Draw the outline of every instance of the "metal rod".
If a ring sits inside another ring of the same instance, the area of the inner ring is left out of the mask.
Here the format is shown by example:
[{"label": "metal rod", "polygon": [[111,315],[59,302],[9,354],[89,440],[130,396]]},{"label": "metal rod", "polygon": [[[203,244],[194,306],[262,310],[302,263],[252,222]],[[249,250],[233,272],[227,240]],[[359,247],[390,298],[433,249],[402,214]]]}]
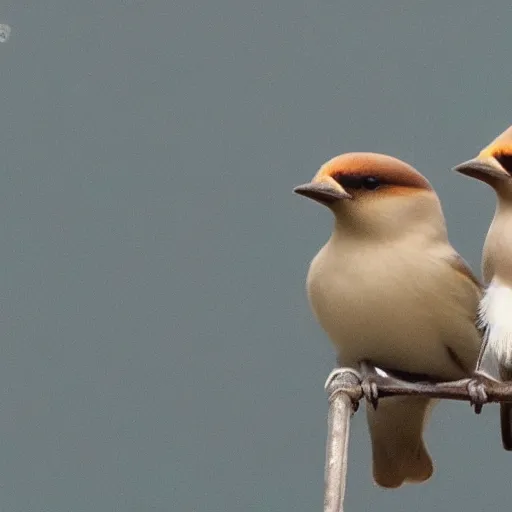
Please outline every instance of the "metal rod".
[{"label": "metal rod", "polygon": [[327,437],[324,482],[325,486],[324,495],[324,512],[343,512],[343,506],[346,483],[348,443],[351,417],[355,410],[362,395],[360,378],[358,373],[350,369],[339,369],[332,372],[326,382],[325,388],[329,395],[328,432]]},{"label": "metal rod", "polygon": [[[378,376],[374,379],[378,390],[378,397],[383,398],[391,396],[420,396],[433,398],[448,399],[464,401],[472,401],[468,389],[468,384],[472,380],[468,378],[456,381],[434,383],[420,382],[410,382],[390,377],[384,377]],[[507,402],[512,401],[512,382],[497,382],[487,381],[485,385],[485,390],[487,397],[487,402]]]}]

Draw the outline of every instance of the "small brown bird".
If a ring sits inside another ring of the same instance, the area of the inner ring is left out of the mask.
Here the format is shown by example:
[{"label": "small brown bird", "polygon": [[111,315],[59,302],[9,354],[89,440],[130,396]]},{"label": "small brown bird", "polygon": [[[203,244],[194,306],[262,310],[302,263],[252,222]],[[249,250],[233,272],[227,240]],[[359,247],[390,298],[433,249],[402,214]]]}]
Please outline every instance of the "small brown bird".
[{"label": "small brown bird", "polygon": [[[501,381],[512,380],[512,126],[505,131],[481,151],[477,157],[454,167],[455,171],[487,183],[495,190],[497,198],[496,211],[487,235],[483,250],[482,269],[486,290],[479,309],[479,322],[484,331],[482,351],[475,374],[484,378]],[[500,407],[502,441],[505,450],[512,451],[512,403],[502,403]]]},{"label": "small brown bird", "polygon": [[[456,380],[470,375],[475,366],[481,343],[481,337],[475,325],[478,304],[481,296],[480,285],[464,261],[450,245],[440,202],[429,182],[411,166],[393,157],[372,153],[348,153],[334,158],[323,165],[311,182],[295,188],[295,192],[327,206],[334,215],[334,228],[330,238],[311,263],[307,279],[308,296],[315,316],[335,346],[342,365],[357,368],[364,359],[382,369],[426,376],[434,380]],[[422,437],[428,411],[434,402],[424,397],[395,397],[382,400],[377,409],[366,405],[373,453],[373,477],[380,486],[394,488],[405,482],[423,482],[432,475],[433,466]]]}]

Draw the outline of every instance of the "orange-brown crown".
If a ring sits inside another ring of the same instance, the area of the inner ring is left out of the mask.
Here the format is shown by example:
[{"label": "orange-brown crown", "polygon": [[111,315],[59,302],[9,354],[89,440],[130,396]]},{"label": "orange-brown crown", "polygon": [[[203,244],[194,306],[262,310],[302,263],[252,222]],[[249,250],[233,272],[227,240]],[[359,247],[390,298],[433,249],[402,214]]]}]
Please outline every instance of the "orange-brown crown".
[{"label": "orange-brown crown", "polygon": [[346,176],[363,177],[373,177],[378,178],[383,185],[388,185],[387,190],[391,190],[395,187],[402,189],[402,191],[416,189],[432,190],[432,187],[426,178],[410,165],[396,158],[387,155],[375,153],[354,152],[340,155],[333,158],[325,163],[320,169],[314,178],[312,182],[321,182],[327,179]]},{"label": "orange-brown crown", "polygon": [[499,162],[500,156],[512,156],[512,125],[497,137],[479,153],[478,158],[495,157]]}]

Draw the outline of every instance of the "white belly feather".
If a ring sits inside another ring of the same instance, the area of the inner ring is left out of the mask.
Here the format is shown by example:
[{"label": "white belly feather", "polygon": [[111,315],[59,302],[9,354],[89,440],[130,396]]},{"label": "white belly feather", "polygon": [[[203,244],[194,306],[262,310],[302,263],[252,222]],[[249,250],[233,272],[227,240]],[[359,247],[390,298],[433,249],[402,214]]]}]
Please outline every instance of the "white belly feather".
[{"label": "white belly feather", "polygon": [[488,349],[492,350],[497,358],[504,367],[512,367],[512,288],[504,285],[494,278],[488,287],[479,307],[479,321],[480,327],[484,328],[488,345]]}]

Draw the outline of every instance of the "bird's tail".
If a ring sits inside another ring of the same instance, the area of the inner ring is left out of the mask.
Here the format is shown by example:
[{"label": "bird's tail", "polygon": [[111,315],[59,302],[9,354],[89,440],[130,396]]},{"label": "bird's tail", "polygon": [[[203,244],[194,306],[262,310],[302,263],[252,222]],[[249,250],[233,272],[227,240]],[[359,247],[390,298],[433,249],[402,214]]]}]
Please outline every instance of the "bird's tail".
[{"label": "bird's tail", "polygon": [[500,406],[501,433],[503,446],[506,451],[512,451],[512,403],[501,403]]},{"label": "bird's tail", "polygon": [[397,488],[405,482],[418,483],[427,480],[433,474],[433,465],[423,440],[423,429],[430,409],[434,402],[428,399],[419,397],[393,397],[380,400],[377,410],[373,409],[371,405],[367,405],[368,422],[372,444],[373,460],[373,476],[376,483],[382,487]]}]

